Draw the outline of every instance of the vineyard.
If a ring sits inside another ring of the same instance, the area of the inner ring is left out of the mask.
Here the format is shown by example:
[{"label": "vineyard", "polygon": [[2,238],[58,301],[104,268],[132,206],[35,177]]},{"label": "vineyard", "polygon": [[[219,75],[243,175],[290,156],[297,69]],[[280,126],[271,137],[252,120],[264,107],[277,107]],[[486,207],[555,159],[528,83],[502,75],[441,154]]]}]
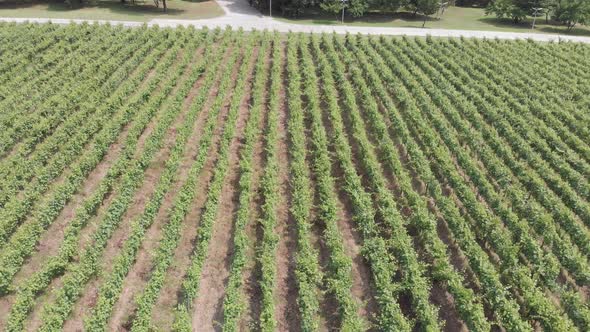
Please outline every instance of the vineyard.
[{"label": "vineyard", "polygon": [[590,45],[517,41],[292,34],[185,28],[126,28],[107,25],[0,24],[0,330],[78,331],[288,331],[590,331]]}]

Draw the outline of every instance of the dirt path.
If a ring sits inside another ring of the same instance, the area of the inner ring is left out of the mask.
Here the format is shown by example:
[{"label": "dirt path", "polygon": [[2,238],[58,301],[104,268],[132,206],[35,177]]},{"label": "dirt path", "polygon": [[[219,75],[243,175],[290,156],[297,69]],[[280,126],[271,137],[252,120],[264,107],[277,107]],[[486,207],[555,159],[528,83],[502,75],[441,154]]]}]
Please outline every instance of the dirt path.
[{"label": "dirt path", "polygon": [[[237,190],[240,173],[239,168],[240,157],[239,152],[243,143],[244,131],[249,115],[248,101],[251,95],[251,86],[246,84],[244,96],[241,103],[235,130],[235,135],[229,149],[229,155],[228,170],[220,198],[220,203],[212,236],[208,256],[203,266],[198,296],[194,306],[192,326],[198,326],[202,329],[209,330],[215,330],[219,328],[223,318],[223,300],[228,279],[233,247],[232,235],[235,229],[233,221],[238,207],[239,192]],[[246,82],[250,81],[253,75],[254,63],[258,55],[258,50],[255,50],[249,60],[249,71]]]},{"label": "dirt path", "polygon": [[[172,207],[176,193],[179,191],[183,181],[177,181],[163,199],[162,205],[153,223],[147,231],[142,246],[139,251],[135,262],[124,282],[123,286],[123,290],[117,306],[132,307],[133,305],[134,296],[139,293],[147,281],[146,279],[152,266],[153,253],[161,237],[162,228],[168,217],[168,213]],[[183,159],[178,169],[178,179],[185,179],[190,168],[190,161],[197,155],[197,144],[188,144]],[[197,117],[193,133],[188,142],[198,142],[208,112],[205,108]],[[202,82],[200,80],[190,92],[186,105],[188,105],[195,97]]]},{"label": "dirt path", "polygon": [[430,302],[439,307],[439,316],[441,320],[445,322],[444,329],[445,332],[467,332],[468,328],[465,323],[461,319],[457,310],[453,296],[447,291],[447,286],[439,282],[433,282],[430,294]]},{"label": "dirt path", "polygon": [[[249,259],[243,270],[243,290],[248,306],[240,326],[240,330],[244,331],[251,327],[255,323],[256,317],[260,316],[260,302],[259,300],[261,295],[257,285],[255,269],[255,249],[258,245],[260,236],[257,233],[257,221],[261,214],[261,199],[260,184],[264,167],[264,143],[263,134],[267,118],[266,112],[261,112],[258,125],[260,135],[258,136],[253,149],[251,188],[253,194],[251,207],[251,218],[245,229],[250,242],[247,255]],[[245,107],[249,107],[252,102],[250,99]],[[266,65],[268,66],[269,61],[267,56]]]},{"label": "dirt path", "polygon": [[[338,224],[344,243],[344,248],[346,253],[352,260],[352,279],[353,283],[351,291],[354,297],[358,299],[362,303],[359,307],[359,313],[361,317],[366,317],[369,321],[373,321],[374,316],[377,312],[377,306],[371,284],[372,278],[371,270],[368,263],[362,255],[362,248],[363,240],[361,234],[357,231],[350,208],[352,204],[348,198],[346,193],[340,182],[343,177],[343,172],[337,162],[333,161],[332,171],[332,175],[335,181],[337,192],[337,215]],[[329,147],[331,154],[335,153],[332,146]],[[326,126],[327,130],[332,127]]]},{"label": "dirt path", "polygon": [[[15,276],[13,283],[17,288],[25,282],[46,263],[49,258],[57,254],[58,250],[64,239],[64,231],[68,224],[75,216],[75,210],[97,187],[99,183],[104,177],[107,171],[112,165],[122,149],[122,143],[125,139],[127,135],[127,127],[121,134],[117,141],[108,152],[104,159],[90,174],[84,185],[83,190],[74,196],[62,211],[55,221],[42,236],[36,247],[35,252],[23,265],[21,269]],[[9,313],[16,297],[16,293],[12,293],[0,300],[0,329],[3,329]]]},{"label": "dirt path", "polygon": [[49,303],[53,303],[56,297],[56,292],[52,290],[60,289],[63,284],[63,278],[58,278],[53,280],[48,288],[49,291],[45,292],[37,298],[32,309],[28,319],[25,322],[25,331],[37,331],[40,327],[42,322],[41,319],[41,315],[43,312],[43,308],[45,304]]},{"label": "dirt path", "polygon": [[[22,268],[15,277],[14,284],[18,284],[28,278],[46,262],[48,258],[57,254],[58,250],[64,239],[64,231],[71,221],[76,215],[76,210],[84,200],[91,196],[116,160],[119,156],[124,147],[123,143],[126,139],[132,122],[125,125],[114,144],[110,147],[102,161],[90,173],[82,185],[82,189],[73,196],[55,220],[43,234],[39,240],[35,252],[25,263]],[[137,91],[128,98],[131,99],[141,91],[148,83],[155,74],[154,68],[146,76]],[[147,134],[143,132],[138,141],[143,142],[147,138]],[[108,205],[108,201],[113,195],[108,195],[105,199],[103,206]],[[88,238],[82,229],[81,238]],[[89,227],[94,223],[89,222]]]},{"label": "dirt path", "polygon": [[[56,255],[64,237],[64,230],[68,224],[74,217],[76,208],[82,203],[84,199],[91,195],[114,162],[122,149],[122,143],[127,135],[126,129],[109,151],[104,160],[91,173],[84,186],[83,190],[75,195],[58,217],[55,223],[45,232],[37,246],[36,251],[16,275],[13,284],[17,285],[21,285],[25,282],[46,263],[49,258]],[[8,314],[15,300],[16,294],[11,294],[4,299],[0,305],[0,328],[2,328],[2,322],[6,320]],[[49,289],[57,288],[60,284],[61,278],[58,278],[51,282]],[[49,299],[53,297],[46,295],[41,297],[37,300],[37,304],[44,303],[43,298]]]},{"label": "dirt path", "polygon": [[372,279],[370,267],[362,255],[362,238],[358,231],[355,229],[354,222],[352,218],[352,213],[347,207],[351,206],[345,202],[340,194],[337,201],[338,207],[338,223],[344,242],[344,247],[347,255],[352,258],[352,274],[353,286],[351,291],[355,298],[359,299],[362,304],[359,309],[359,312],[362,317],[368,317],[370,322],[372,316],[377,313],[377,305],[374,298],[374,293],[371,287],[371,281]]},{"label": "dirt path", "polygon": [[[155,189],[176,140],[177,132],[178,128],[182,126],[188,108],[185,107],[176,118],[173,123],[168,129],[163,140],[162,147],[156,154],[152,162],[146,170],[143,183],[135,194],[132,202],[123,216],[121,224],[113,234],[106,247],[102,256],[102,268],[100,274],[89,282],[86,286],[82,296],[78,300],[75,305],[69,320],[65,321],[64,330],[82,330],[83,326],[83,319],[92,309],[95,305],[99,289],[104,277],[110,273],[114,260],[117,256],[131,232],[132,221],[141,215],[147,203]],[[180,86],[188,77],[190,70],[189,65],[180,78],[179,83],[173,90],[171,95],[175,94]],[[149,135],[154,131],[158,121],[151,122],[142,135]],[[145,140],[142,141],[141,146],[145,145]],[[197,58],[199,53],[195,53],[195,58]]]},{"label": "dirt path", "polygon": [[[230,92],[224,96],[223,106],[219,112],[207,160],[199,176],[198,180],[199,188],[192,205],[192,207],[187,214],[184,221],[179,244],[175,251],[174,262],[170,267],[168,272],[162,289],[152,312],[152,320],[155,325],[164,330],[169,330],[173,322],[174,315],[173,311],[176,307],[178,296],[186,271],[189,266],[194,244],[198,231],[198,225],[207,196],[208,186],[212,178],[214,169],[218,156],[218,145],[221,138],[229,107]],[[210,112],[214,111],[212,107],[215,99],[220,92],[217,84],[213,85],[206,107]],[[232,78],[236,78],[238,67],[234,62],[232,69]],[[232,50],[230,48],[225,55],[225,60],[229,58]],[[197,145],[200,140],[191,138],[189,141]],[[192,157],[190,161],[187,165],[187,172],[192,162]],[[194,151],[196,156],[198,151]]]},{"label": "dirt path", "polygon": [[14,294],[10,294],[8,295],[0,298],[0,330],[5,330],[5,324],[6,324],[9,312],[14,302],[15,295]]},{"label": "dirt path", "polygon": [[[45,295],[41,297],[34,308],[40,309],[43,303],[50,303],[54,301],[57,292],[53,291],[48,291]],[[89,233],[84,234],[84,231],[87,231],[88,228],[92,228],[97,229],[94,227],[87,227],[83,231],[81,235],[81,243],[80,252],[85,244],[90,243],[91,234]],[[62,279],[61,281],[62,276],[57,279],[52,281],[50,287],[47,289],[57,289],[56,285],[61,285]],[[33,317],[39,317],[40,313],[39,311],[34,309],[32,314],[33,318],[32,326],[40,323]],[[98,210],[106,210],[106,205],[103,201],[103,206]],[[91,226],[95,226],[91,223],[99,218],[93,218],[93,220],[90,220]],[[156,120],[152,120],[152,124],[158,121]],[[44,302],[43,298],[48,298]],[[110,200],[111,198],[106,199]]]},{"label": "dirt path", "polygon": [[[369,322],[372,322],[374,317],[377,312],[377,305],[371,283],[372,281],[372,273],[369,264],[362,255],[362,248],[363,242],[362,235],[357,231],[355,223],[353,219],[352,204],[342,184],[344,177],[344,173],[337,159],[334,144],[329,144],[328,147],[329,152],[332,157],[332,176],[334,179],[337,195],[337,216],[338,226],[344,242],[344,247],[346,254],[352,259],[352,277],[353,285],[351,291],[355,298],[359,299],[361,303],[359,307],[359,313],[362,317],[366,317]],[[329,138],[332,131],[331,121],[328,112],[322,111],[322,122],[326,130],[327,135]],[[351,146],[352,150],[351,158],[354,165],[358,165],[358,159],[356,161],[355,146]],[[328,106],[323,103],[321,109],[326,110]]]},{"label": "dirt path", "polygon": [[[121,152],[124,139],[127,135],[131,124],[130,122],[121,132],[119,137],[97,168],[90,173],[81,192],[75,195],[87,197],[97,186],[99,181],[105,176],[109,166],[113,164],[116,157]],[[38,250],[42,249],[56,253],[64,237],[63,231],[75,213],[76,205],[73,205],[80,202],[72,200],[60,214],[57,221],[44,234],[38,247]],[[49,286],[45,292],[38,297],[33,307],[30,315],[31,319],[26,323],[30,325],[29,330],[36,329],[40,323],[40,315],[45,304],[53,302],[57,293],[52,290],[61,288],[63,275],[62,275],[51,281]],[[99,209],[96,216],[91,219],[86,227],[81,231],[80,238],[80,252],[90,243],[92,231],[97,229],[97,221],[107,210],[109,203],[112,199],[112,195],[108,195],[105,201]],[[37,252],[30,261],[27,262],[23,268],[15,278],[15,284],[24,282],[49,258],[49,254]],[[11,295],[6,304],[12,305],[15,295]],[[149,74],[141,85],[146,85],[149,79],[154,74]],[[142,141],[147,139],[147,134],[144,132],[139,140]]]},{"label": "dirt path", "polygon": [[[279,167],[278,175],[280,200],[277,206],[277,223],[276,232],[279,236],[279,241],[276,254],[277,260],[276,288],[275,297],[276,309],[277,329],[283,331],[289,330],[292,331],[297,329],[300,320],[297,302],[297,293],[295,277],[295,255],[297,246],[296,239],[297,238],[295,222],[289,213],[290,203],[290,192],[288,160],[288,140],[287,131],[288,111],[286,103],[286,96],[285,85],[282,83],[280,94],[278,124],[278,131],[277,156]],[[282,61],[286,60],[284,45],[282,45]],[[282,67],[284,71],[286,66],[283,63]],[[287,73],[283,72],[282,77]]]},{"label": "dirt path", "polygon": [[[98,186],[118,157],[124,147],[123,145],[133,121],[125,125],[114,144],[110,147],[102,161],[97,166],[87,177],[82,185],[82,189],[73,195],[73,196],[47,230],[42,235],[36,247],[35,253],[24,263],[22,268],[15,277],[14,285],[17,285],[25,281],[45,263],[49,258],[57,253],[64,238],[64,232],[71,221],[76,215],[76,210],[86,198],[90,197]],[[91,235],[97,226],[95,221],[105,212],[113,197],[112,193],[108,193],[101,205],[98,209],[96,215],[91,218],[86,225],[80,232],[80,252],[90,240]],[[138,94],[148,84],[155,75],[155,70],[152,68],[140,84],[136,92],[130,95],[129,100]],[[148,135],[144,131],[137,141],[141,144],[145,141]],[[58,180],[59,184],[64,180]]]},{"label": "dirt path", "polygon": [[[136,261],[130,270],[123,283],[122,292],[113,309],[113,316],[109,324],[109,330],[125,329],[129,318],[133,313],[135,306],[135,296],[140,293],[148,280],[150,271],[152,267],[153,253],[158,246],[163,225],[167,219],[169,211],[173,204],[175,195],[182,184],[177,181],[172,187],[173,189],[166,193],[161,206],[153,223],[147,230],[141,247],[137,255]],[[190,143],[198,141],[203,125],[204,119],[208,113],[204,111],[197,116],[195,126],[192,135],[189,139],[185,153],[178,169],[179,175],[179,179],[184,179],[188,173],[190,166],[190,162],[196,153],[197,145]],[[189,109],[190,105],[197,94],[203,82],[201,76],[194,85],[183,104],[180,118],[176,122],[170,129],[172,134],[166,139],[166,144],[174,145],[177,132],[182,125]],[[158,156],[156,163],[160,169],[163,169],[168,158],[167,156]],[[159,177],[148,181],[156,183]]]}]

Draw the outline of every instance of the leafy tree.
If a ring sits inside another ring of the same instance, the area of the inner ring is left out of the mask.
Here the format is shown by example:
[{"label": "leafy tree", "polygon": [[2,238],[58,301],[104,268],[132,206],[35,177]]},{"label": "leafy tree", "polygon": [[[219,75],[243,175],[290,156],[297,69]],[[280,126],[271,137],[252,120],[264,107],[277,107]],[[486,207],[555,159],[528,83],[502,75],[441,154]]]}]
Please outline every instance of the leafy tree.
[{"label": "leafy tree", "polygon": [[499,18],[508,18],[512,19],[514,23],[518,23],[525,19],[530,12],[533,6],[529,1],[525,0],[495,0],[487,7],[485,11],[486,15],[495,14]]},{"label": "leafy tree", "polygon": [[[368,9],[369,9],[370,5],[368,0],[349,0],[344,4],[345,12],[355,17],[359,17],[365,14]],[[320,6],[323,10],[337,14],[341,12],[343,5],[341,0],[326,0],[321,3]]]},{"label": "leafy tree", "polygon": [[456,0],[454,5],[461,7],[486,7],[490,2],[490,0]]},{"label": "leafy tree", "polygon": [[371,1],[370,5],[371,9],[376,9],[388,12],[397,12],[399,9],[408,5],[408,0],[371,0]]},{"label": "leafy tree", "polygon": [[555,4],[557,0],[537,0],[537,3],[535,7],[539,8],[543,8],[542,9],[539,13],[545,16],[545,23],[548,24],[549,22],[549,18],[555,6]]},{"label": "leafy tree", "polygon": [[288,0],[283,2],[280,8],[284,16],[298,17],[303,13],[305,8],[314,7],[318,5],[320,1],[312,0]]},{"label": "leafy tree", "polygon": [[569,30],[573,29],[577,24],[588,24],[590,21],[590,1],[586,0],[556,0],[553,9],[553,18],[557,21],[562,23],[566,25]]},{"label": "leafy tree", "polygon": [[414,15],[418,14],[418,13],[424,16],[424,19],[422,27],[424,27],[426,23],[428,16],[436,13],[439,9],[441,4],[440,0],[410,0],[409,3],[408,8],[414,12]]}]

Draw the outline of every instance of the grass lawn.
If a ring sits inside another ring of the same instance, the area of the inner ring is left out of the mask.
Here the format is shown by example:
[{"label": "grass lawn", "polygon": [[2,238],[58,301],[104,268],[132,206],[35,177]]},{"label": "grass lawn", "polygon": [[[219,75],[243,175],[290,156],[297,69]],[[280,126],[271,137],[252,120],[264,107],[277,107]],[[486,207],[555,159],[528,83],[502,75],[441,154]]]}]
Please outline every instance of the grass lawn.
[{"label": "grass lawn", "polygon": [[[516,25],[509,19],[498,19],[494,16],[485,16],[484,9],[478,8],[449,7],[439,19],[433,17],[428,19],[425,28],[458,29],[465,30],[481,30],[515,32],[524,32],[553,33],[586,36],[590,36],[590,27],[586,26],[581,26],[574,29],[570,32],[563,26],[549,24],[545,24],[544,18],[537,18],[536,30],[531,30],[532,18],[529,18],[526,22]],[[422,28],[423,17],[419,15],[416,17],[411,13],[381,14],[383,13],[370,13],[365,16],[360,18],[345,17],[345,25],[358,26],[403,27]],[[294,19],[278,18],[286,22],[304,24],[314,24],[337,25],[341,24],[339,15],[322,12],[308,12],[303,15],[303,17]]]},{"label": "grass lawn", "polygon": [[77,19],[93,19],[116,20],[135,21],[146,22],[154,18],[169,19],[195,19],[210,18],[222,15],[223,11],[214,0],[199,1],[167,0],[168,9],[166,13],[161,6],[157,8],[152,0],[137,0],[133,5],[130,0],[123,4],[118,0],[98,0],[79,8],[70,8],[62,1],[42,1],[20,2],[0,1],[0,17],[29,17]]}]

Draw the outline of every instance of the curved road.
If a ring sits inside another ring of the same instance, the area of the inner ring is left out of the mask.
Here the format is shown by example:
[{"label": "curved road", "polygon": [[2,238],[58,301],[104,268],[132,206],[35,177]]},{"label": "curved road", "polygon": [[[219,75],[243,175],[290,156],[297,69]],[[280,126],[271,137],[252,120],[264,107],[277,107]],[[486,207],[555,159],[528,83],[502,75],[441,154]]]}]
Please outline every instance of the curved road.
[{"label": "curved road", "polygon": [[[210,27],[210,28],[231,26],[233,28],[242,28],[247,31],[254,30],[275,30],[281,32],[291,32],[337,33],[342,34],[349,33],[354,34],[397,35],[449,37],[469,37],[495,39],[530,39],[538,41],[570,41],[590,43],[590,37],[583,37],[566,35],[531,33],[502,32],[492,31],[461,30],[406,28],[372,27],[350,26],[340,25],[336,26],[322,25],[308,25],[294,24],[275,20],[262,15],[255,9],[249,6],[246,0],[216,0],[225,12],[224,16],[210,19],[192,20],[152,19],[147,25],[157,25],[165,27],[171,27],[192,25],[196,27]],[[73,21],[77,23],[85,22],[89,20],[80,20],[33,18],[0,18],[0,21],[11,22],[51,22],[59,24],[67,24]],[[108,21],[113,24],[122,24],[129,27],[140,26],[145,23],[126,21]],[[99,24],[108,22],[98,20]]]}]

